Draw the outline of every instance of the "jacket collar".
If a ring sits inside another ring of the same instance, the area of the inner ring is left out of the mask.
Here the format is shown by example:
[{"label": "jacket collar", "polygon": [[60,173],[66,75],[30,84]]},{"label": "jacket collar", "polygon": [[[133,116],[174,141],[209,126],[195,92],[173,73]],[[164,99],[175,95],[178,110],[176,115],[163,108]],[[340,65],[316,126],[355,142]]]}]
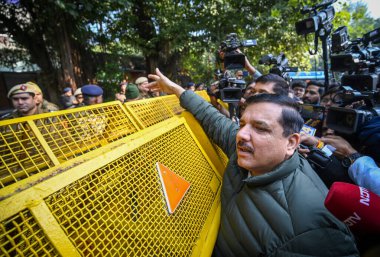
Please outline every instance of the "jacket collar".
[{"label": "jacket collar", "polygon": [[297,150],[292,156],[290,159],[286,160],[283,162],[272,171],[264,174],[262,175],[255,176],[251,176],[243,180],[249,185],[247,186],[260,186],[272,183],[273,182],[281,179],[287,176],[295,170],[300,164],[300,160],[299,155]]}]

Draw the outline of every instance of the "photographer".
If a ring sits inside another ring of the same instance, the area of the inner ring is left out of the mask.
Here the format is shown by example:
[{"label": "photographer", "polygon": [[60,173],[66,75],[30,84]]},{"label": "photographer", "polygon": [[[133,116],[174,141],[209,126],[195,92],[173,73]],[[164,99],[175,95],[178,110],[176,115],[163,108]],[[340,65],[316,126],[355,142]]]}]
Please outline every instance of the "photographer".
[{"label": "photographer", "polygon": [[[242,98],[239,103],[241,107],[240,115],[245,108],[245,102],[248,97],[251,96],[262,93],[285,95],[287,96],[289,92],[289,86],[287,82],[281,77],[275,74],[269,74],[260,76],[256,81],[247,86],[246,90]],[[211,103],[223,114],[228,117],[230,117],[228,111],[225,109],[218,103],[216,98],[209,94],[210,95]],[[210,90],[216,90],[216,86],[211,85]]]},{"label": "photographer", "polygon": [[219,85],[219,81],[216,81],[212,83],[208,89],[207,92],[210,98],[210,103],[221,113],[227,117],[230,118],[230,114],[227,109],[224,108],[221,103],[219,103],[217,95],[219,92],[219,88],[218,90]]},{"label": "photographer", "polygon": [[324,85],[319,82],[315,81],[309,81],[307,84],[305,91],[305,93],[302,99],[304,103],[308,104],[312,104],[316,105],[320,103],[321,96],[323,95],[324,91]]},{"label": "photographer", "polygon": [[[352,181],[348,175],[347,167],[342,166],[340,159],[332,155],[330,148],[333,149],[333,148],[324,144],[319,137],[303,134],[301,136],[301,144],[308,148],[299,149],[299,152],[307,157],[312,164],[317,173],[328,188],[336,181],[352,183]],[[328,108],[341,106],[342,102],[341,95],[342,92],[339,85],[332,84],[330,88],[322,97],[321,106],[326,108],[325,111],[323,120],[319,120],[319,130],[317,134],[321,136],[334,135],[334,131],[328,128],[326,124],[326,116]]]},{"label": "photographer", "polygon": [[[215,74],[217,81],[212,84],[208,91],[208,96],[209,94],[211,104],[227,117],[238,121],[241,112],[240,107],[244,105],[245,100],[242,94],[245,90],[244,88],[245,84],[244,78],[244,74],[241,68],[245,68],[255,78],[261,76],[261,73],[256,70],[245,55],[241,51],[237,46],[244,46],[246,43],[238,41],[236,34],[232,33],[227,36],[227,40],[222,43],[218,51],[218,55],[222,66],[222,71],[218,70],[218,73]],[[228,110],[222,106],[223,105],[217,101],[219,99],[228,103]],[[233,72],[227,69],[232,67],[235,71]],[[226,63],[229,67],[224,67]],[[224,90],[228,90],[226,94]],[[251,46],[255,44],[245,46]]]},{"label": "photographer", "polygon": [[[261,76],[262,74],[251,64],[246,56],[245,57],[245,62],[244,67],[249,73],[252,76],[254,80]],[[224,66],[224,62],[225,52],[220,48],[219,47],[218,54],[221,61],[222,69],[224,71],[226,71]],[[238,53],[243,54],[241,50],[237,48],[235,51]]]}]

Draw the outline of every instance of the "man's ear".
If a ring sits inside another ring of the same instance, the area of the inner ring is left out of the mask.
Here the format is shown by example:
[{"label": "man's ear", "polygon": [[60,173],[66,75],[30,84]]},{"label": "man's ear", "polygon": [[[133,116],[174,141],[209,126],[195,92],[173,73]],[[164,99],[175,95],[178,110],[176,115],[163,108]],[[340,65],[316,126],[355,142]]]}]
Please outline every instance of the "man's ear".
[{"label": "man's ear", "polygon": [[296,150],[300,143],[300,134],[298,133],[292,133],[288,138],[287,151],[287,155],[289,156],[293,155],[294,151]]}]

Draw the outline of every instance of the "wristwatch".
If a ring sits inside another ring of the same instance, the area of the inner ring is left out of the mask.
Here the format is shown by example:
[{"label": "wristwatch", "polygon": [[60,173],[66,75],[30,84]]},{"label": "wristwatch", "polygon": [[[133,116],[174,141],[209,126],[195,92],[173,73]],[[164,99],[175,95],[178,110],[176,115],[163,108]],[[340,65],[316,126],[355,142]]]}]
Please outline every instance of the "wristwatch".
[{"label": "wristwatch", "polygon": [[350,154],[344,158],[343,157],[342,164],[343,166],[347,168],[351,166],[357,159],[363,156],[363,155],[357,152]]}]

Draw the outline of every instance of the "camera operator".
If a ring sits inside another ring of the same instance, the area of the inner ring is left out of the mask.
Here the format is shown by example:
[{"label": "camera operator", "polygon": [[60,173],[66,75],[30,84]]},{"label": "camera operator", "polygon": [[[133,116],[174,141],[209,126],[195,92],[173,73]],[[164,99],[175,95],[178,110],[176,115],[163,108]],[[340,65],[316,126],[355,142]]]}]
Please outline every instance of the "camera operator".
[{"label": "camera operator", "polygon": [[[261,76],[262,74],[251,64],[246,56],[245,57],[245,64],[244,68],[248,71],[251,76],[253,76],[253,78],[254,80]],[[224,62],[223,64],[225,53],[221,48],[218,51],[219,57],[222,62],[221,63],[223,72],[224,70],[225,72]],[[239,48],[235,50],[237,53],[241,53],[242,55],[242,52]]]},{"label": "camera operator", "polygon": [[256,81],[253,81],[245,88],[243,96],[240,101],[239,104],[239,112],[240,116],[244,111],[246,107],[246,101],[250,96],[254,95],[254,90],[256,83]]},{"label": "camera operator", "polygon": [[307,84],[305,91],[305,93],[302,99],[304,103],[309,104],[314,104],[316,105],[320,103],[321,96],[323,95],[324,91],[324,85],[319,82],[315,81],[309,81]]},{"label": "camera operator", "polygon": [[207,92],[210,98],[210,103],[221,113],[227,117],[230,118],[230,114],[228,110],[224,108],[220,102],[219,103],[217,95],[219,91],[219,81],[216,81],[212,83],[208,89]]},{"label": "camera operator", "polygon": [[[246,83],[242,69],[247,69],[254,79],[261,75],[251,64],[246,56],[241,52],[240,48],[245,47],[257,46],[256,40],[252,39],[244,40],[239,40],[239,39],[236,33],[231,33],[227,35],[225,40],[220,44],[217,55],[218,57],[218,63],[222,69],[216,74],[218,82],[218,90],[211,90],[208,91],[210,98],[216,98],[211,100],[214,106],[220,110],[220,107],[227,105],[228,111],[223,110],[226,116],[238,123],[239,121],[240,112],[239,107],[244,100],[243,95]],[[222,100],[224,104],[217,104],[218,100]]]},{"label": "camera operator", "polygon": [[[340,159],[332,155],[332,151],[334,148],[327,144],[325,145],[318,137],[305,134],[301,134],[301,144],[308,148],[303,149],[299,149],[299,152],[305,155],[311,163],[317,173],[329,189],[335,181],[352,183],[352,181],[348,175],[347,167],[343,166]],[[324,118],[320,123],[320,136],[334,135],[334,131],[330,129],[326,126],[326,114],[329,107],[338,107],[342,105],[341,96],[342,92],[339,85],[331,84],[329,89],[322,97],[321,106],[325,108]]]}]

